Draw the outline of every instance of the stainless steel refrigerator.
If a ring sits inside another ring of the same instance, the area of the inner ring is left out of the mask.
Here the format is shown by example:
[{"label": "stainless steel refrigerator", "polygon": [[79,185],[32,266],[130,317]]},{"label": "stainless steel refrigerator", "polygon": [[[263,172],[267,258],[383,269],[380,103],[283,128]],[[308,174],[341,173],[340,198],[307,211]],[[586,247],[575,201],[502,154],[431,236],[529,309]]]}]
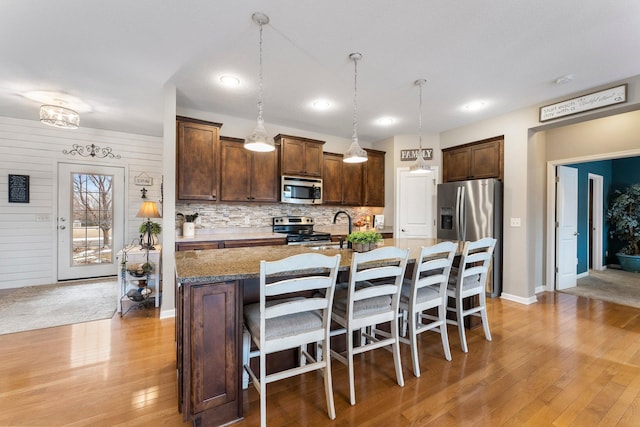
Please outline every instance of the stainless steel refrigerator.
[{"label": "stainless steel refrigerator", "polygon": [[491,276],[487,281],[487,294],[493,297],[500,296],[502,289],[502,249],[503,197],[501,181],[494,179],[482,179],[439,184],[437,190],[437,207],[438,217],[437,238],[464,241],[474,241],[486,237],[492,237],[497,239],[493,257],[493,267]]}]

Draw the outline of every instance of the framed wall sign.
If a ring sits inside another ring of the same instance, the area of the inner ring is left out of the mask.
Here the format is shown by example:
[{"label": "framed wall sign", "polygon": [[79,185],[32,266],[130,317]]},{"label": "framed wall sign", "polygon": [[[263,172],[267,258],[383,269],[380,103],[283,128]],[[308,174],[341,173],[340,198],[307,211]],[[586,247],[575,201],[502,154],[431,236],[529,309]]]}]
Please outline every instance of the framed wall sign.
[{"label": "framed wall sign", "polygon": [[[408,149],[404,150],[401,150],[401,154],[400,159],[402,161],[411,161],[417,159],[419,149]],[[423,148],[422,151],[423,158],[426,160],[433,160],[433,148]]]},{"label": "framed wall sign", "polygon": [[135,177],[134,178],[134,184],[138,186],[151,186],[153,183],[153,178],[149,176],[146,172],[144,172],[139,175]]},{"label": "framed wall sign", "polygon": [[29,175],[20,175],[8,174],[8,203],[29,203],[30,194],[29,181]]},{"label": "framed wall sign", "polygon": [[626,94],[627,90],[627,84],[614,87],[553,104],[541,107],[538,121],[543,122],[567,116],[608,106],[626,102],[627,98]]}]

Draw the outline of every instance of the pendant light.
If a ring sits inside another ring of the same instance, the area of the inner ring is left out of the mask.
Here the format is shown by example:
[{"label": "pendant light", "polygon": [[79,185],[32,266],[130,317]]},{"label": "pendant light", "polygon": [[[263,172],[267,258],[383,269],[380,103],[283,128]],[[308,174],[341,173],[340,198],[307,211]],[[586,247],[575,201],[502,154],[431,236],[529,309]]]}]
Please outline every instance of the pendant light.
[{"label": "pendant light", "polygon": [[422,88],[426,81],[425,79],[419,79],[414,82],[415,85],[419,86],[420,91],[419,100],[419,150],[417,156],[416,162],[410,167],[410,173],[418,174],[419,173],[423,174],[431,172],[431,167],[428,165],[423,156],[422,143]]},{"label": "pendant light", "polygon": [[357,61],[363,58],[361,53],[352,53],[348,56],[354,63],[354,89],[353,112],[353,127],[352,142],[349,148],[344,155],[343,161],[347,163],[359,163],[367,161],[367,152],[361,148],[358,142],[357,129]]},{"label": "pendant light", "polygon": [[259,86],[258,113],[257,124],[252,134],[245,138],[244,147],[245,148],[252,151],[265,152],[269,152],[275,150],[274,139],[268,136],[264,127],[264,122],[262,114],[263,110],[263,80],[262,61],[263,25],[269,24],[269,17],[261,12],[256,12],[252,14],[252,20],[259,25],[260,31],[259,54]]}]

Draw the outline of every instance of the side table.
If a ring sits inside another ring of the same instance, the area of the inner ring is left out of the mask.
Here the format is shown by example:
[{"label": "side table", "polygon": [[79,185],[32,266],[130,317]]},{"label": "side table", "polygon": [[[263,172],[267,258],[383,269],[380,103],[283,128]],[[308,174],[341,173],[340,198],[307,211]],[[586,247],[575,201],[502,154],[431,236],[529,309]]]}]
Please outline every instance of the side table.
[{"label": "side table", "polygon": [[[117,312],[123,313],[122,309],[123,301],[130,302],[133,304],[140,304],[147,301],[151,298],[155,298],[155,308],[159,307],[160,303],[161,289],[161,245],[155,245],[155,249],[149,250],[143,249],[138,245],[126,247],[119,251],[116,256],[117,263],[120,267],[118,277],[119,293],[117,305]],[[146,280],[146,286],[151,292],[141,301],[134,302],[129,299],[127,292],[132,289],[138,289],[138,280]],[[137,277],[129,273],[127,267],[131,264],[141,264],[147,261],[153,265],[153,271],[141,277]]]}]

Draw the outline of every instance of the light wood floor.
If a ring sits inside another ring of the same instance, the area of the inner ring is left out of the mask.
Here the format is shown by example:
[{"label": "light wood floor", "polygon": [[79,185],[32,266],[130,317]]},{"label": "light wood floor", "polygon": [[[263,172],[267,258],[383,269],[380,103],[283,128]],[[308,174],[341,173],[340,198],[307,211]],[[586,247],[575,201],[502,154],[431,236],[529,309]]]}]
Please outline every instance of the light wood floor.
[{"label": "light wood floor", "polygon": [[[542,293],[537,304],[527,306],[498,299],[488,300],[493,342],[485,341],[480,328],[468,333],[470,353],[461,353],[456,328],[449,327],[453,361],[444,360],[438,336],[424,333],[420,343],[422,375],[418,380],[411,372],[408,348],[403,347],[405,387],[396,386],[391,354],[383,350],[359,356],[356,363],[356,406],[348,405],[348,385],[344,366],[336,362],[332,368],[337,417],[332,423],[326,415],[321,375],[315,372],[269,385],[267,417],[269,425],[400,426],[441,426],[454,425],[477,426],[637,426],[640,415],[640,309],[558,293]],[[144,317],[144,312],[133,312],[123,318],[0,336],[0,426],[184,426],[177,411],[173,320]],[[236,425],[259,425],[259,407],[255,390],[245,392],[245,421]]]}]

